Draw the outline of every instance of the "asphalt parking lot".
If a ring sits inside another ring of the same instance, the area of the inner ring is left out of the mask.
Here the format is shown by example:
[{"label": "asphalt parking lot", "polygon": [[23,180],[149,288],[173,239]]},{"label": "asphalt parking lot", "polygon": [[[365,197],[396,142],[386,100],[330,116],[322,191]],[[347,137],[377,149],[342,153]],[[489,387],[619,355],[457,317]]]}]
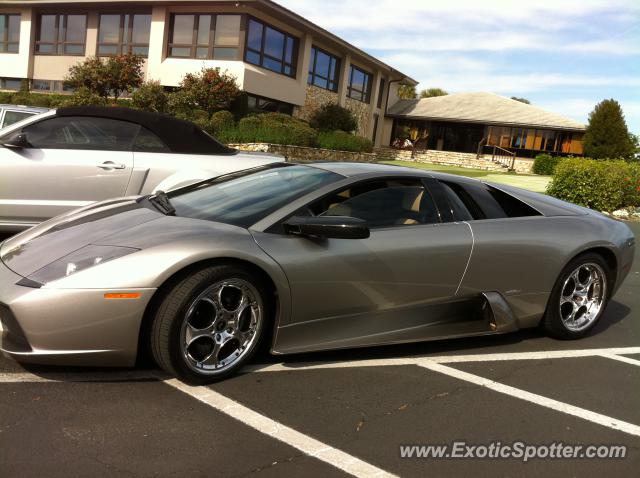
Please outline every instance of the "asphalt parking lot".
[{"label": "asphalt parking lot", "polygon": [[[261,356],[241,375],[210,387],[189,387],[163,376],[155,369],[111,370],[33,367],[26,368],[0,357],[0,476],[217,476],[410,476],[594,476],[637,476],[640,462],[640,264],[637,258],[632,270],[591,336],[579,341],[555,341],[534,330],[501,336],[465,339],[318,354],[281,357]],[[429,459],[400,457],[400,445],[448,444],[458,440],[474,444],[525,442],[536,445],[554,443],[627,445],[625,459],[535,459],[525,463],[517,459]],[[640,238],[640,223],[630,225]]]}]

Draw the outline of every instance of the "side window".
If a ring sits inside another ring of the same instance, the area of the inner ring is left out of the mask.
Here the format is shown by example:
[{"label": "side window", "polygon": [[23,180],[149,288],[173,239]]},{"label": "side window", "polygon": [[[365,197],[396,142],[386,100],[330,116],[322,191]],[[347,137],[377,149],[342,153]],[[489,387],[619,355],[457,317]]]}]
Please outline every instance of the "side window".
[{"label": "side window", "polygon": [[5,127],[15,123],[23,119],[33,115],[33,113],[31,113],[20,111],[11,111],[9,110],[5,112],[4,120],[1,127]]},{"label": "side window", "polygon": [[170,148],[155,134],[144,127],[140,127],[138,134],[135,139],[134,143],[133,150],[139,152],[157,152],[166,153],[171,152]]},{"label": "side window", "polygon": [[488,191],[495,201],[505,213],[506,217],[515,217],[538,216],[542,214],[525,203],[506,193],[498,189],[491,186],[487,186]]},{"label": "side window", "polygon": [[[476,219],[480,219],[484,217],[482,212],[464,190],[463,188],[458,185],[452,183],[440,182],[444,190],[446,198],[451,209],[451,216],[457,221],[466,221]],[[475,214],[471,213],[474,209]]]},{"label": "side window", "polygon": [[130,151],[140,126],[134,123],[106,118],[83,116],[76,117],[55,117],[25,127],[22,131],[27,136],[27,140],[33,148],[50,149],[79,149],[125,151]]},{"label": "side window", "polygon": [[514,217],[536,216],[540,214],[537,210],[509,194],[489,185],[479,183],[475,185],[463,185],[453,182],[440,181],[451,209],[451,216],[456,220],[500,219]]},{"label": "side window", "polygon": [[409,179],[400,179],[396,180],[378,180],[357,184],[336,194],[324,198],[314,204],[308,209],[312,215],[349,216],[366,220],[370,228],[434,223],[439,221],[436,206],[430,195],[419,180]]}]

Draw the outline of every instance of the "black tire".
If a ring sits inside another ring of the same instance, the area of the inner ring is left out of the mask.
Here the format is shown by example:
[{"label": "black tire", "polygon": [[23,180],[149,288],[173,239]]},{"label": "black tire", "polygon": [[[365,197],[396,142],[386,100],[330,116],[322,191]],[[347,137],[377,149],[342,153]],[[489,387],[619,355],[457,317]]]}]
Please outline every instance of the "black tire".
[{"label": "black tire", "polygon": [[[567,264],[559,276],[551,293],[543,321],[542,326],[546,333],[550,336],[559,339],[567,340],[578,339],[587,336],[600,319],[609,301],[613,284],[613,275],[611,270],[604,259],[599,254],[593,253],[585,253],[575,258]],[[569,280],[572,273],[581,267],[590,264],[594,264],[600,267],[603,273],[605,286],[601,307],[587,325],[579,330],[573,330],[568,327],[562,317],[560,303],[565,285],[565,281]]]},{"label": "black tire", "polygon": [[[222,264],[195,271],[179,281],[165,293],[155,312],[150,329],[150,349],[156,364],[167,373],[191,384],[201,384],[212,383],[227,378],[235,373],[252,358],[264,336],[270,336],[267,332],[271,305],[268,289],[260,277],[246,269],[235,265]],[[229,367],[221,371],[205,370],[195,370],[182,350],[182,331],[188,312],[198,298],[213,285],[229,280],[247,281],[257,292],[257,299],[262,308],[262,314],[255,332],[256,338]]]}]

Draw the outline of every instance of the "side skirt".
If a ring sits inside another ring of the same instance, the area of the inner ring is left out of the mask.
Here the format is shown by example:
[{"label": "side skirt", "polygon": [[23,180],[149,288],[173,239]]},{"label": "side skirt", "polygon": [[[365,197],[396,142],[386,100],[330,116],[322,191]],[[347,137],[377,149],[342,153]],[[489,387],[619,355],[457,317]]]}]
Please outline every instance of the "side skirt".
[{"label": "side skirt", "polygon": [[278,328],[276,340],[272,348],[273,354],[284,354],[371,346],[387,344],[413,342],[479,335],[502,333],[518,330],[519,326],[509,306],[498,292],[486,292],[482,294],[439,303],[405,307],[323,319],[286,325]]}]

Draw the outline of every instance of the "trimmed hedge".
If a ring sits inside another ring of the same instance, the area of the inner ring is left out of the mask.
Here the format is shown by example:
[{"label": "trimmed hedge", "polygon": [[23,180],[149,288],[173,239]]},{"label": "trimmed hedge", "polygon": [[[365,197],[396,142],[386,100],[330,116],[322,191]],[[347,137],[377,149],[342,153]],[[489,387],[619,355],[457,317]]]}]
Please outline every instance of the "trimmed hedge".
[{"label": "trimmed hedge", "polygon": [[625,179],[624,184],[625,184],[623,201],[625,206],[640,206],[640,162],[634,162],[629,164],[628,162],[629,174]]},{"label": "trimmed hedge", "polygon": [[[40,93],[28,92],[0,92],[0,104],[9,104],[41,107],[56,108],[66,106],[75,106],[93,104],[98,105],[103,104],[103,100],[92,101],[87,98],[98,98],[98,97],[81,88],[73,94]],[[131,103],[129,99],[125,99],[119,98],[116,103],[119,106],[131,107]]]},{"label": "trimmed hedge", "polygon": [[640,167],[636,164],[631,164],[621,160],[596,160],[585,158],[567,158],[558,164],[551,182],[547,189],[547,193],[560,199],[600,211],[612,211],[622,207],[640,205]]},{"label": "trimmed hedge", "polygon": [[286,145],[307,146],[312,147],[316,145],[318,133],[305,122],[282,113],[265,113],[263,114],[254,114],[241,119],[236,127],[218,130],[216,134],[219,140],[228,143],[253,143],[260,142]]},{"label": "trimmed hedge", "polygon": [[564,158],[560,156],[554,156],[547,154],[540,154],[535,157],[534,162],[532,168],[532,173],[540,175],[553,175],[557,165],[561,162]]},{"label": "trimmed hedge", "polygon": [[338,130],[346,132],[354,132],[357,128],[357,121],[354,115],[350,110],[335,103],[328,103],[323,105],[314,112],[310,119],[310,125],[317,130],[324,132],[330,132]]},{"label": "trimmed hedge", "polygon": [[369,139],[344,132],[345,131],[336,130],[336,131],[320,133],[318,136],[318,145],[320,148],[353,152],[373,152],[373,143]]},{"label": "trimmed hedge", "polygon": [[54,108],[59,106],[70,99],[70,95],[23,92],[0,92],[0,104],[10,104]]}]

